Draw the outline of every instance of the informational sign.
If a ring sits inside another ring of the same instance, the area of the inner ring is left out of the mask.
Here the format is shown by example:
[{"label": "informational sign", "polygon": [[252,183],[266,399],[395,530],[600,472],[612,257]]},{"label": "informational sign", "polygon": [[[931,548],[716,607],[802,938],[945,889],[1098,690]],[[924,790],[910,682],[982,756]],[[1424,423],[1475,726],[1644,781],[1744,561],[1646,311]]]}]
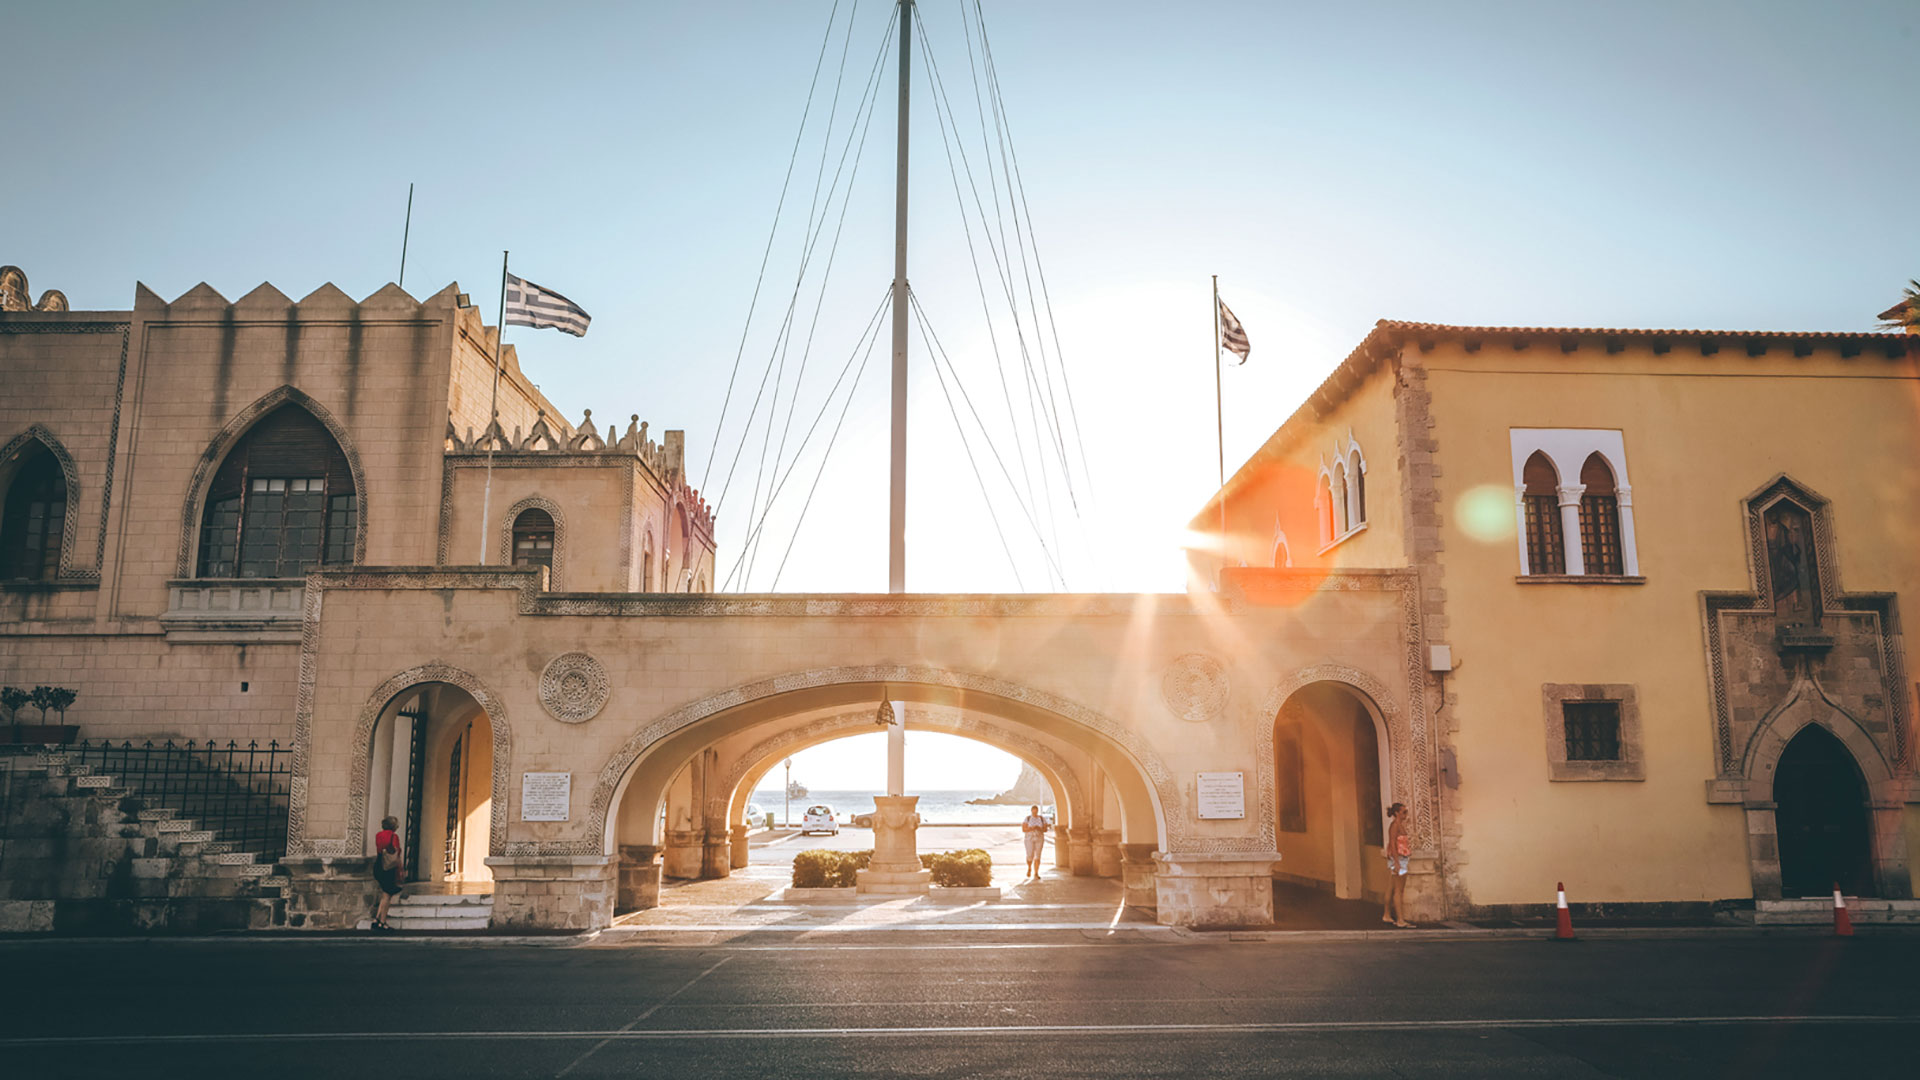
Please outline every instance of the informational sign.
[{"label": "informational sign", "polygon": [[527,772],[522,774],[521,821],[568,821],[569,815],[571,772]]},{"label": "informational sign", "polygon": [[1244,773],[1240,772],[1199,772],[1197,776],[1196,794],[1197,816],[1201,819],[1241,819],[1245,817]]}]

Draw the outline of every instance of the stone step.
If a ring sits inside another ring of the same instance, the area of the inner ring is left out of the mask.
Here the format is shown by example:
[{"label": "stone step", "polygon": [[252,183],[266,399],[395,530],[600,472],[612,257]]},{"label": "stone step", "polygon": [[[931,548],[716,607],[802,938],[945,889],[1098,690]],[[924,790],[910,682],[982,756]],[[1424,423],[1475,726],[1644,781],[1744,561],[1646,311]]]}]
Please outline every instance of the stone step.
[{"label": "stone step", "polygon": [[235,852],[237,848],[236,842],[230,841],[213,841],[203,846],[202,854],[219,854]]},{"label": "stone step", "polygon": [[256,864],[258,857],[256,852],[239,852],[230,850],[217,852],[211,850],[219,842],[207,844],[203,853],[208,859],[218,865],[227,865],[242,866]]},{"label": "stone step", "polygon": [[445,930],[456,930],[479,931],[488,929],[490,922],[490,913],[485,915],[470,915],[461,917],[441,916],[426,917],[404,914],[390,908],[388,922],[394,929],[404,931]]},{"label": "stone step", "polygon": [[480,904],[405,904],[396,902],[388,908],[391,918],[418,919],[429,919],[478,920],[483,927],[492,916],[492,903]]},{"label": "stone step", "polygon": [[91,774],[75,776],[74,787],[78,789],[103,789],[112,787],[115,777],[103,774]]},{"label": "stone step", "polygon": [[196,820],[172,817],[169,811],[169,817],[156,820],[156,832],[163,835],[173,833],[195,832]]},{"label": "stone step", "polygon": [[283,889],[291,886],[291,876],[280,874],[271,874],[258,879],[258,883],[263,889],[270,888]]},{"label": "stone step", "polygon": [[152,808],[139,811],[136,818],[142,822],[158,822],[173,819],[178,811],[170,808]]},{"label": "stone step", "polygon": [[392,908],[415,905],[439,907],[459,906],[482,907],[491,907],[493,903],[493,895],[484,893],[470,894],[419,892],[410,892],[404,894],[393,902]]},{"label": "stone step", "polygon": [[210,830],[194,830],[192,831],[176,831],[163,834],[160,838],[163,843],[169,843],[177,845],[188,844],[202,844],[213,841],[216,835]]}]

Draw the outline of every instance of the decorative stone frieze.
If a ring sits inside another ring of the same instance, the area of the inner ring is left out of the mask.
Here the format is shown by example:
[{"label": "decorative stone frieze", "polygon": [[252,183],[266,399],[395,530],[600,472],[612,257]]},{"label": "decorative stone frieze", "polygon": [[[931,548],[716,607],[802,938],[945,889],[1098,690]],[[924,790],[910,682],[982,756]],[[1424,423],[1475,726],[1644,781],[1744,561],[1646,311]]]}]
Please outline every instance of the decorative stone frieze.
[{"label": "decorative stone frieze", "polygon": [[1178,657],[1168,667],[1162,678],[1162,694],[1167,705],[1174,715],[1189,722],[1203,723],[1215,720],[1224,714],[1230,692],[1230,685],[1224,663],[1211,655],[1195,652]]},{"label": "decorative stone frieze", "polygon": [[593,655],[583,652],[569,652],[556,657],[548,663],[542,674],[540,686],[540,699],[543,707],[553,719],[572,724],[583,723],[595,717],[609,700],[610,688],[605,667]]}]

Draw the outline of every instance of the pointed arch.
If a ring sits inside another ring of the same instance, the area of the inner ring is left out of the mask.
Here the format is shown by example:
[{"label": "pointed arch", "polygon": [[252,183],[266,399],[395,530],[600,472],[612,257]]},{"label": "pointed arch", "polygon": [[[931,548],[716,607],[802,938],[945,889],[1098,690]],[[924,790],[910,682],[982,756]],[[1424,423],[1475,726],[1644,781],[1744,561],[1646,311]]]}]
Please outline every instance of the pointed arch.
[{"label": "pointed arch", "polygon": [[500,548],[500,565],[515,566],[515,536],[522,514],[530,510],[545,513],[550,520],[552,529],[551,563],[549,567],[549,591],[561,591],[564,574],[564,560],[566,548],[566,523],[560,506],[552,499],[537,494],[525,497],[510,506],[501,521]]},{"label": "pointed arch", "polygon": [[1596,450],[1589,454],[1583,463],[1580,474],[1582,489],[1578,511],[1581,534],[1581,549],[1585,573],[1589,575],[1619,575],[1625,572],[1620,509],[1616,481],[1617,472],[1601,451]]},{"label": "pointed arch", "polygon": [[302,408],[324,427],[345,458],[354,484],[355,513],[353,563],[365,562],[369,496],[364,467],[356,447],[344,426],[321,404],[293,385],[283,385],[260,398],[237,414],[207,446],[196,465],[183,504],[175,577],[186,578],[193,576],[206,500],[215,476],[225,459],[254,426],[285,404]]},{"label": "pointed arch", "polygon": [[1381,748],[1382,786],[1386,802],[1401,801],[1413,809],[1413,840],[1417,854],[1430,855],[1438,851],[1438,834],[1434,808],[1438,778],[1414,775],[1429,756],[1418,753],[1412,729],[1388,686],[1381,680],[1361,670],[1337,664],[1319,664],[1299,670],[1270,690],[1256,713],[1261,810],[1270,842],[1276,818],[1275,731],[1280,711],[1297,692],[1318,683],[1338,684],[1353,695],[1373,721],[1377,745]]},{"label": "pointed arch", "polygon": [[1524,530],[1525,573],[1532,575],[1559,575],[1567,572],[1562,517],[1559,506],[1560,490],[1559,472],[1552,461],[1543,451],[1536,450],[1526,459],[1522,472],[1522,488],[1520,492]]},{"label": "pointed arch", "polygon": [[[0,501],[11,495],[18,468],[37,449],[50,457],[62,489],[60,493],[62,506],[58,557],[53,575],[44,580],[59,580],[73,576],[73,551],[75,547],[78,515],[73,512],[79,500],[80,480],[76,462],[60,440],[47,426],[36,422],[9,440],[0,450]],[[0,510],[0,528],[4,528],[4,510]]]}]

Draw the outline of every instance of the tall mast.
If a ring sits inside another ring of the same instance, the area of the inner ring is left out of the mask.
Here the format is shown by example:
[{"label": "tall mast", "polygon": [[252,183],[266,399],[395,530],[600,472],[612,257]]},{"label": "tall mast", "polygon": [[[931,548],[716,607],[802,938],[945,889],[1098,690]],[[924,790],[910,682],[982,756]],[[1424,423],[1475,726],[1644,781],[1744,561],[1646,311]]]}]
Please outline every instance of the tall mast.
[{"label": "tall mast", "polygon": [[900,43],[897,154],[895,272],[892,295],[892,344],[890,514],[889,539],[889,593],[905,592],[906,450],[908,351],[907,235],[908,221],[908,166],[911,22],[914,16],[914,0],[900,0]]}]

